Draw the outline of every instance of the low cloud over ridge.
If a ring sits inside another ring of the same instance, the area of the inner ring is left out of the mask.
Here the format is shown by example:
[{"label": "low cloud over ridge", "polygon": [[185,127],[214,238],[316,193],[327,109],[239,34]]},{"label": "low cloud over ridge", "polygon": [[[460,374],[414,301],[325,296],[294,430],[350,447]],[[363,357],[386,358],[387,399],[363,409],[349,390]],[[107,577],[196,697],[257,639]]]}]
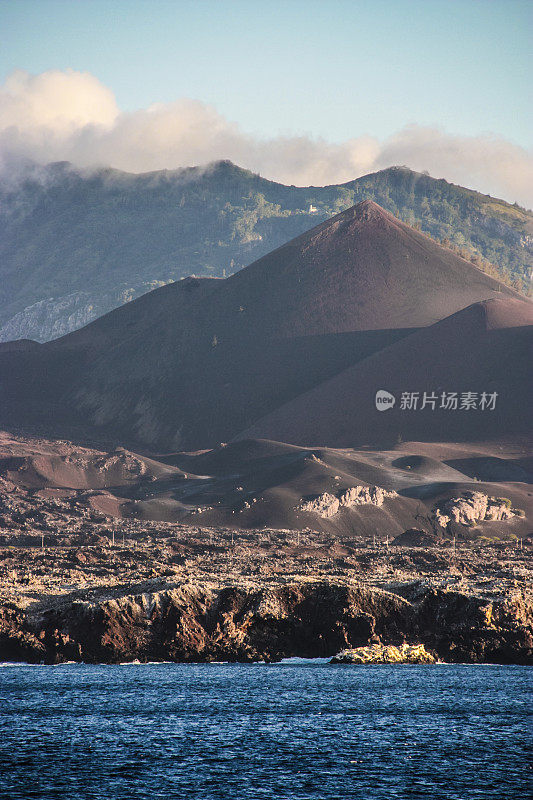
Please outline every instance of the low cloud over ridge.
[{"label": "low cloud over ridge", "polygon": [[531,152],[495,135],[455,136],[436,128],[408,126],[383,141],[367,136],[360,136],[341,143],[332,143],[307,136],[288,136],[262,139],[248,134],[237,125],[228,121],[212,107],[196,100],[182,99],[170,104],[158,104],[133,112],[123,112],[118,108],[113,92],[90,74],[69,70],[47,72],[34,76],[22,70],[11,74],[0,88],[0,160],[7,162],[14,158],[30,158],[42,163],[66,159],[81,167],[108,165],[131,172],[138,172],[203,164],[220,159],[229,159],[268,178],[288,184],[317,185],[343,182],[392,165],[404,164],[417,171],[428,170],[432,175],[531,207],[533,203],[533,156]]}]

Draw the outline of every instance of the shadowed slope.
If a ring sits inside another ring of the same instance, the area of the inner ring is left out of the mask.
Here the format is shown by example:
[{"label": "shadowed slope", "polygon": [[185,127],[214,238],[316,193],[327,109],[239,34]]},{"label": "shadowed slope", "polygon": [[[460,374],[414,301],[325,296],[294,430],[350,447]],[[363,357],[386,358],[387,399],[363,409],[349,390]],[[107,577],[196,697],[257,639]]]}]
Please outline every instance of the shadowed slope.
[{"label": "shadowed slope", "polygon": [[[269,415],[244,432],[241,436],[271,438],[307,446],[323,445],[341,447],[389,443],[400,440],[443,441],[491,440],[508,434],[527,433],[530,429],[529,410],[531,406],[531,355],[533,308],[529,302],[508,298],[477,303],[426,329],[422,329],[362,361]],[[483,392],[498,394],[494,410],[475,408],[440,409],[442,392],[452,393],[476,392],[478,400]],[[395,406],[385,411],[376,410],[375,395],[380,388],[394,394],[396,398]],[[401,398],[403,392],[418,393],[417,409],[402,409]],[[422,409],[424,392],[435,394],[436,401]]]}]

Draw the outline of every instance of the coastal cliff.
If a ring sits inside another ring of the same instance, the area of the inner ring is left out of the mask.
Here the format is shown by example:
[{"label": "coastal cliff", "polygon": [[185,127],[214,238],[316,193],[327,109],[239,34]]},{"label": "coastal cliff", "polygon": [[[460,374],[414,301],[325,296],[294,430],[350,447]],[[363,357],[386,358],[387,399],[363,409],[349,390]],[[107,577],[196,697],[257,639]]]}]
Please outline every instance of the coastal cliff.
[{"label": "coastal cliff", "polygon": [[77,661],[89,663],[115,663],[133,660],[191,662],[224,661],[273,661],[288,657],[328,657],[343,650],[378,643],[400,646],[411,641],[421,642],[434,657],[447,662],[533,664],[533,618],[531,605],[520,592],[505,600],[487,602],[486,598],[425,587],[421,582],[399,586],[396,593],[355,584],[304,582],[270,588],[218,587],[211,584],[187,583],[172,588],[93,600],[63,598],[59,605],[22,608],[6,602],[0,610],[0,660],[54,663]]}]

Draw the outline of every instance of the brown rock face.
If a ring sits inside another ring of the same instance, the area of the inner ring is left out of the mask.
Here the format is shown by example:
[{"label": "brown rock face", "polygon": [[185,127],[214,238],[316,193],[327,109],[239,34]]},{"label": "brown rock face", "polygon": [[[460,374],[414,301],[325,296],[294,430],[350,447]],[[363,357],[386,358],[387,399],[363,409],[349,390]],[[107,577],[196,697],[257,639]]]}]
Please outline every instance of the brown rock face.
[{"label": "brown rock face", "polygon": [[284,657],[328,657],[344,650],[382,641],[401,647],[406,642],[420,642],[440,659],[455,662],[533,663],[532,610],[522,599],[490,604],[481,599],[457,593],[430,590],[414,585],[406,587],[402,596],[375,589],[325,583],[309,583],[273,588],[251,589],[236,587],[224,588],[187,584],[177,588],[96,602],[75,601],[34,615],[11,606],[0,610],[0,659],[55,663],[67,660],[112,663],[137,659],[142,661],[163,660],[180,662],[221,660],[234,661],[278,660]]}]

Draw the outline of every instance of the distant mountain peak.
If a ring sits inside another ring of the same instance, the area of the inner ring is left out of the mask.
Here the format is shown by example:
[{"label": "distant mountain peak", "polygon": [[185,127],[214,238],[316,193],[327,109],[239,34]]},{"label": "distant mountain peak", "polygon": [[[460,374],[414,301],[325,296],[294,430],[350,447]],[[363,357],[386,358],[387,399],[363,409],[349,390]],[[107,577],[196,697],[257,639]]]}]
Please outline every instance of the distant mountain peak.
[{"label": "distant mountain peak", "polygon": [[227,159],[212,161],[204,167],[200,166],[195,168],[200,172],[204,172],[226,174],[242,176],[248,176],[257,175],[257,173],[242,167]]}]

